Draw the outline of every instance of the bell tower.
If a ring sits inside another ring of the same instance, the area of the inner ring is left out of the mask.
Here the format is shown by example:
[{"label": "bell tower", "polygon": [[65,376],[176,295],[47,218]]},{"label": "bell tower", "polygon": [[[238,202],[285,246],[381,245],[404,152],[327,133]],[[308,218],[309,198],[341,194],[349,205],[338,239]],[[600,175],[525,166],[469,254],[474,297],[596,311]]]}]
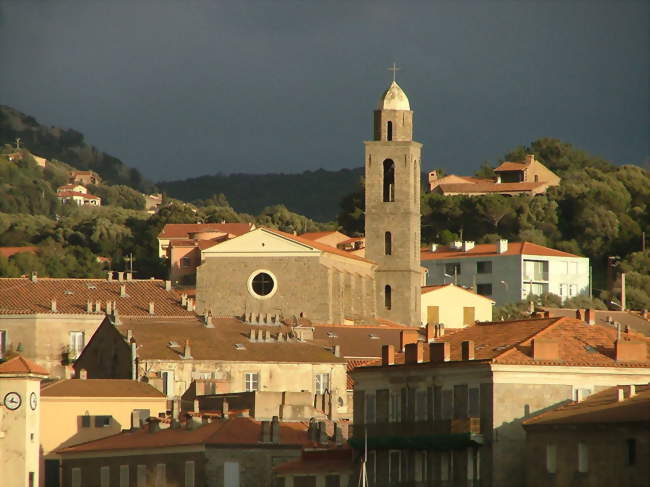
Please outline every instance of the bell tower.
[{"label": "bell tower", "polygon": [[394,80],[380,99],[378,107],[374,112],[373,141],[365,141],[365,217],[366,257],[377,263],[376,276],[377,316],[411,326],[420,326],[420,312],[421,275],[420,264],[420,204],[421,144],[412,140],[413,116],[407,96]]}]

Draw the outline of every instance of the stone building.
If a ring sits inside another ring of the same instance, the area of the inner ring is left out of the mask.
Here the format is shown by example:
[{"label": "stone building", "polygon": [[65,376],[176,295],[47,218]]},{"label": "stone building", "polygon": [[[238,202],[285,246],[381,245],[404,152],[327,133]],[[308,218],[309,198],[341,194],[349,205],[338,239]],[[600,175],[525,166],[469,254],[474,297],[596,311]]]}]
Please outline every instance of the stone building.
[{"label": "stone building", "polygon": [[521,486],[526,474],[524,420],[569,400],[578,399],[620,383],[645,384],[650,380],[649,338],[624,333],[619,338],[615,329],[568,318],[541,318],[518,321],[483,323],[406,345],[403,355],[387,345],[383,350],[382,365],[357,368],[351,373],[355,382],[353,445],[360,448],[367,430],[371,485],[384,486],[405,485],[399,482],[439,482],[447,487],[466,486]]},{"label": "stone building", "polygon": [[619,385],[594,394],[584,400],[571,402],[527,419],[523,425],[526,431],[526,483],[527,487],[558,486],[576,487],[624,485],[630,487],[647,487],[650,482],[650,383],[643,385]]}]

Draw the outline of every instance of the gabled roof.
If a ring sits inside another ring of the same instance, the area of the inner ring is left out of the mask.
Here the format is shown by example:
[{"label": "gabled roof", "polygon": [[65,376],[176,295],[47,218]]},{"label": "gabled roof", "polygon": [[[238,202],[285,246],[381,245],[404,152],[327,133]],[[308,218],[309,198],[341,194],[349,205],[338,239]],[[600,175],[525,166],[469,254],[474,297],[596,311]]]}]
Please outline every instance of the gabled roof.
[{"label": "gabled roof", "polygon": [[[646,336],[650,336],[650,320],[644,318],[639,314],[628,311],[600,310],[595,310],[595,323],[606,326],[611,326],[615,323],[620,323],[623,328],[627,327]],[[543,307],[542,309],[550,312],[551,316],[557,316],[576,317],[576,309]]]},{"label": "gabled roof", "polygon": [[497,252],[497,244],[478,244],[468,251],[458,250],[448,246],[438,246],[436,252],[429,249],[423,248],[421,252],[421,260],[449,259],[453,258],[472,257],[481,257],[511,255],[533,255],[548,256],[571,257],[581,257],[579,256],[533,243],[524,241],[525,242],[508,242],[508,247],[506,251],[502,253]]},{"label": "gabled roof", "polygon": [[[166,360],[182,360],[186,340],[189,340],[190,352],[193,360],[209,360],[235,362],[274,362],[297,363],[344,363],[343,359],[334,356],[332,352],[317,344],[294,340],[286,341],[290,328],[285,326],[249,326],[234,318],[212,318],[214,328],[206,328],[200,318],[186,319],[157,319],[123,318],[117,330],[125,336],[130,329],[138,347],[138,355],[139,359]],[[271,333],[271,340],[262,342],[249,340],[251,330]],[[284,341],[277,341],[277,333],[283,333]],[[237,347],[237,343],[244,347]],[[169,346],[174,343],[178,346]]]},{"label": "gabled roof", "polygon": [[[149,316],[149,301],[154,303],[155,316],[194,316],[193,312],[188,311],[181,306],[179,293],[175,290],[166,291],[164,282],[159,280],[137,280],[123,281],[100,279],[45,278],[38,277],[35,282],[28,278],[0,278],[0,314],[93,314],[100,316],[106,312],[106,301],[115,302],[120,316]],[[87,301],[91,301],[93,311],[98,300],[101,305],[101,312],[87,312]],[[56,313],[51,310],[51,299],[56,299]],[[120,287],[125,286],[126,297],[120,297]]]},{"label": "gabled roof", "polygon": [[452,283],[447,283],[449,284],[437,285],[425,286],[421,287],[421,294],[426,294],[450,287],[458,290],[462,292],[468,293],[474,297],[479,297],[487,300],[491,302],[495,302],[493,300],[485,296],[479,294],[469,289],[463,288],[465,287],[458,286]]},{"label": "gabled roof", "polygon": [[494,169],[495,172],[508,171],[522,171],[527,169],[528,165],[524,163],[516,162],[511,162],[507,161],[502,163]]},{"label": "gabled roof", "polygon": [[[619,423],[642,422],[650,423],[650,384],[633,386],[636,394],[630,397],[630,385],[615,386],[594,394],[582,401],[565,404],[528,419],[524,421],[524,426],[530,426],[590,424],[597,424],[601,426],[606,423]],[[619,401],[619,390],[623,391],[623,399]]]},{"label": "gabled roof", "polygon": [[133,431],[126,431],[116,435],[61,449],[56,452],[64,455],[73,453],[165,448],[182,446],[199,445],[222,447],[268,448],[293,446],[298,447],[318,446],[309,439],[308,430],[308,424],[303,422],[280,422],[279,444],[261,443],[261,422],[248,418],[234,418],[226,421],[215,421],[191,430],[183,427],[176,429],[163,429],[153,433],[148,431],[146,427]]},{"label": "gabled roof", "polygon": [[125,379],[65,379],[46,384],[41,388],[41,397],[102,397],[125,398],[162,398],[167,397],[162,393],[149,384],[143,382]]},{"label": "gabled roof", "polygon": [[186,239],[190,238],[190,234],[203,231],[219,231],[237,236],[241,235],[250,231],[255,227],[252,223],[198,223],[194,224],[166,224],[157,238],[168,239],[177,238]]},{"label": "gabled roof", "polygon": [[57,197],[61,198],[66,197],[80,197],[86,199],[90,199],[101,200],[101,198],[92,194],[73,191],[59,191],[61,192],[57,192]]},{"label": "gabled roof", "polygon": [[340,232],[336,231],[323,231],[321,232],[309,232],[301,234],[300,237],[310,240],[317,240],[321,239],[325,237],[333,236],[338,234],[343,241],[349,238],[348,236]]},{"label": "gabled roof", "polygon": [[314,332],[314,342],[324,347],[330,347],[338,345],[341,347],[341,356],[349,359],[354,358],[359,359],[380,358],[382,344],[388,344],[399,345],[401,332],[405,330],[419,330],[416,328],[393,324],[387,325],[347,325],[313,324]]},{"label": "gabled roof", "polygon": [[48,376],[49,372],[45,369],[34,362],[18,355],[0,364],[0,374],[6,374],[10,375],[17,374],[31,374]]}]

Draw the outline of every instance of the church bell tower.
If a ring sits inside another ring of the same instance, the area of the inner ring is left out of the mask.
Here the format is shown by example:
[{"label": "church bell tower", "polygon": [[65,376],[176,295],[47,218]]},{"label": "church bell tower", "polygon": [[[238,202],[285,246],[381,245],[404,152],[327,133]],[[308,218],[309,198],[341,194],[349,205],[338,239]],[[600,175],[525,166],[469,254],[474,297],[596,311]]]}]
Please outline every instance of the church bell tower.
[{"label": "church bell tower", "polygon": [[421,144],[412,140],[413,116],[407,96],[394,80],[380,99],[378,107],[374,112],[373,141],[365,141],[365,217],[366,257],[378,264],[375,275],[377,316],[411,326],[419,326],[421,321],[420,312],[421,279],[420,260],[420,206]]}]

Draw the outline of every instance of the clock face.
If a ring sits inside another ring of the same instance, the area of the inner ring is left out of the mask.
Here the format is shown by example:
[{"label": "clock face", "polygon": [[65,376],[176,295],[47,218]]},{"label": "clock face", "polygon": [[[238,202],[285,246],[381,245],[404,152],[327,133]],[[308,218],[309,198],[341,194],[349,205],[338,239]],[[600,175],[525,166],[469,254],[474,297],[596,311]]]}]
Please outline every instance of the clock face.
[{"label": "clock face", "polygon": [[37,404],[37,397],[35,393],[33,391],[30,395],[30,406],[32,410],[36,410]]},{"label": "clock face", "polygon": [[8,392],[4,397],[4,405],[10,410],[14,410],[18,409],[21,405],[22,401],[20,394],[16,392]]}]

